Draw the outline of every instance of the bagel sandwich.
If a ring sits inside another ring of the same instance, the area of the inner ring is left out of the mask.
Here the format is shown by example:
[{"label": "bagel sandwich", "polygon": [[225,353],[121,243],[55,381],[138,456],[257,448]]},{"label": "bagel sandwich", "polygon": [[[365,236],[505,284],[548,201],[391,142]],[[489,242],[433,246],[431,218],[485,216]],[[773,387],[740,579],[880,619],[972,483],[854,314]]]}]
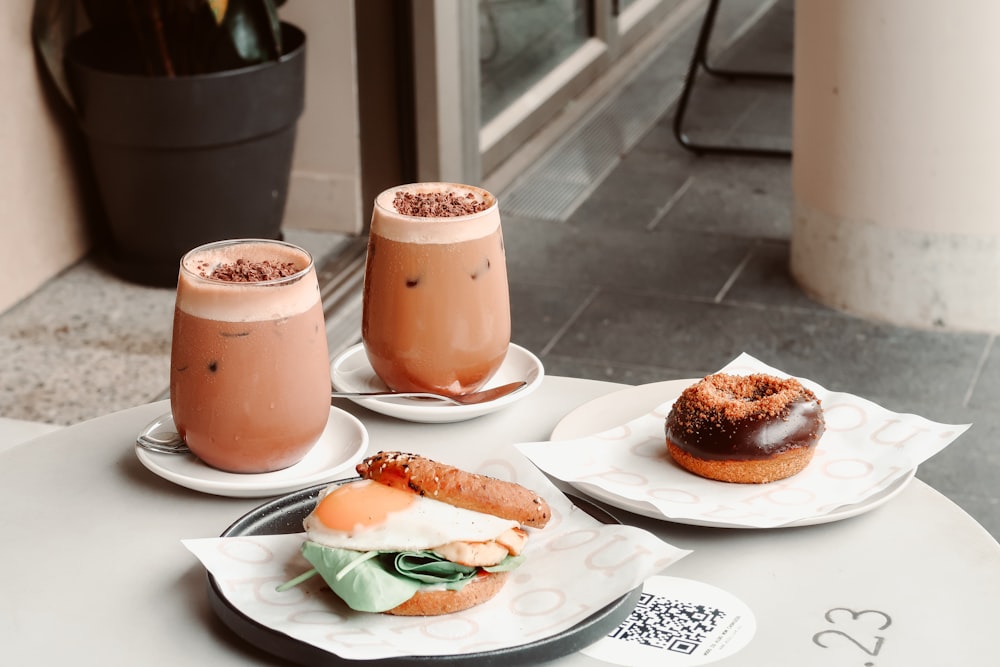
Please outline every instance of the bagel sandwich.
[{"label": "bagel sandwich", "polygon": [[397,452],[380,452],[356,465],[362,480],[329,486],[319,494],[316,506],[303,522],[307,537],[300,551],[313,568],[278,588],[283,591],[318,573],[337,596],[356,611],[412,616],[432,616],[460,611],[486,602],[500,592],[510,572],[524,562],[522,552],[529,535],[526,528],[541,529],[552,515],[546,500],[520,485],[465,471],[412,454]]}]

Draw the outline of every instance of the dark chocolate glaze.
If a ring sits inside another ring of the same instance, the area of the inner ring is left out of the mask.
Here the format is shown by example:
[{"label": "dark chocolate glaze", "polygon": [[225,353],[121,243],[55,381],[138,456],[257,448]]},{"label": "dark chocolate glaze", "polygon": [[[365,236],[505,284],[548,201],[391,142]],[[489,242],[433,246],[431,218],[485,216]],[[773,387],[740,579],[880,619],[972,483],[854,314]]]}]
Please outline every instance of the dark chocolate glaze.
[{"label": "dark chocolate glaze", "polygon": [[674,409],[669,413],[665,425],[666,438],[679,448],[697,458],[709,460],[756,460],[767,459],[789,450],[806,446],[814,446],[826,428],[819,401],[801,398],[789,403],[780,416],[754,415],[742,420],[729,420],[717,414],[711,414],[692,421],[690,428],[681,427]]}]

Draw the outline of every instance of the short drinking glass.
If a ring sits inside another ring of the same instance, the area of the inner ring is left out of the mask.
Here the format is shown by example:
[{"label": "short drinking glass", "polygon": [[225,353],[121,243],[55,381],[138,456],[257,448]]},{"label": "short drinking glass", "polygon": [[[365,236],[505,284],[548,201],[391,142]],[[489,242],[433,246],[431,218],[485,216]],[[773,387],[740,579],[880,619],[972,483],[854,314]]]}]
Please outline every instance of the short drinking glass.
[{"label": "short drinking glass", "polygon": [[170,377],[170,402],[175,425],[191,451],[208,465],[230,472],[261,473],[289,467],[301,460],[321,436],[330,415],[329,359],[323,312],[315,269],[310,254],[295,245],[269,240],[233,240],[206,244],[187,253],[181,260],[174,317]]},{"label": "short drinking glass", "polygon": [[476,187],[447,183],[419,183],[390,188],[376,197],[370,230],[363,296],[362,336],[367,356],[376,374],[390,389],[398,391],[427,391],[459,396],[480,389],[502,365],[510,342],[510,312],[506,262],[497,201],[491,193]]}]

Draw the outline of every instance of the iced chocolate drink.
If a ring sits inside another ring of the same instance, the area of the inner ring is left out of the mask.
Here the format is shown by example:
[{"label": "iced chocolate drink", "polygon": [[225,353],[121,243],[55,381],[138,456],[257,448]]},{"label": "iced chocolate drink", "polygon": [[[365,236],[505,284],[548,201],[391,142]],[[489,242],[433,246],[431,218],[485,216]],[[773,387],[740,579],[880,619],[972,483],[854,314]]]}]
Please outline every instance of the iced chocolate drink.
[{"label": "iced chocolate drink", "polygon": [[320,437],[330,414],[330,387],[326,333],[317,279],[310,254],[295,246],[275,241],[250,240],[217,242],[192,250],[182,259],[177,289],[171,356],[170,387],[171,410],[177,429],[194,454],[209,465],[231,472],[256,473],[283,469],[300,461]]},{"label": "iced chocolate drink", "polygon": [[495,374],[506,356],[510,337],[510,314],[507,274],[498,206],[493,195],[476,187],[442,183],[422,183],[392,188],[376,197],[369,239],[364,290],[362,334],[367,356],[375,372],[391,389],[402,391],[429,391],[457,396],[480,388]]}]

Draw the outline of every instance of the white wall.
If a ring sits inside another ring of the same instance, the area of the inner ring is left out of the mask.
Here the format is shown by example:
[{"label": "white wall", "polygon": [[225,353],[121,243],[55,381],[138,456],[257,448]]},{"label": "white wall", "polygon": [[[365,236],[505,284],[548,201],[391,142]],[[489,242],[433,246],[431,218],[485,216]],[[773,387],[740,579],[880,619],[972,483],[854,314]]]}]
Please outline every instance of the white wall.
[{"label": "white wall", "polygon": [[0,311],[5,310],[85,254],[88,248],[81,207],[70,162],[70,155],[60,138],[57,122],[43,96],[30,39],[30,22],[33,0],[9,0],[0,6],[0,63],[4,64],[0,80],[0,143],[0,227],[0,263],[4,268],[4,277],[0,282]]}]

